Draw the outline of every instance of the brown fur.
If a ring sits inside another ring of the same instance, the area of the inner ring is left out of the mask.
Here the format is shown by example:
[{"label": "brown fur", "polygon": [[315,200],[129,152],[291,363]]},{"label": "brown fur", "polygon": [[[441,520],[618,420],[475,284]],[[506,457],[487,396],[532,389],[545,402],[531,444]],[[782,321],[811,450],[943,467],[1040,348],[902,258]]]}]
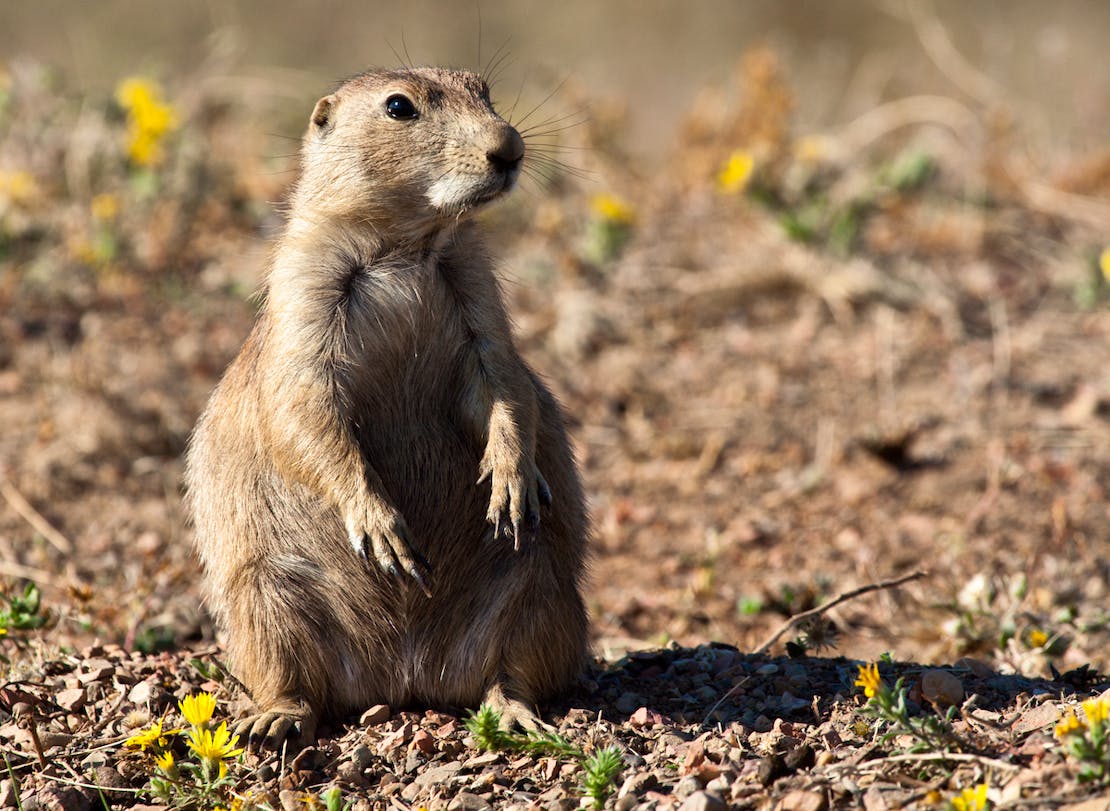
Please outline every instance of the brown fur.
[{"label": "brown fur", "polygon": [[[310,737],[319,716],[345,714],[373,704],[467,706],[490,700],[512,720],[535,721],[528,707],[568,685],[585,659],[586,619],[580,593],[587,528],[583,496],[558,405],[517,354],[499,286],[467,213],[511,188],[524,147],[519,135],[493,111],[484,82],[473,74],[420,69],[368,73],[348,81],[316,105],[302,149],[302,175],[292,196],[290,218],[274,254],[262,312],[243,348],[212,396],[190,443],[186,479],[198,551],[206,571],[210,607],[227,636],[232,669],[251,692],[260,712],[243,729],[274,744],[293,730]],[[420,115],[413,121],[387,116],[386,100],[397,93],[411,99]]]}]

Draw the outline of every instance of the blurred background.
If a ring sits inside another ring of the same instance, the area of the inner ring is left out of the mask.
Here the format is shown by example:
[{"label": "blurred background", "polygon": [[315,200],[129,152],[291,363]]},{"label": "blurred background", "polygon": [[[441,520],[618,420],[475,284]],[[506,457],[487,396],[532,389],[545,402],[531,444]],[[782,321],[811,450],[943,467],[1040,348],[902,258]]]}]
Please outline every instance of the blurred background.
[{"label": "blurred background", "polygon": [[611,658],[630,648],[718,640],[752,650],[787,617],[865,583],[928,568],[930,577],[847,604],[789,640],[805,650],[938,661],[973,655],[995,668],[1031,673],[1110,664],[1110,506],[1110,71],[1104,69],[1110,5],[1103,2],[724,2],[400,2],[78,3],[3,3],[0,48],[0,587],[9,606],[3,653],[16,662],[100,639],[144,652],[209,645],[214,638],[181,504],[181,455],[200,408],[252,325],[282,200],[296,176],[297,143],[312,104],[337,79],[374,64],[429,63],[480,69],[494,79],[495,102],[530,132],[527,176],[512,201],[482,214],[503,271],[522,349],[565,401],[591,500],[597,549],[589,595],[597,654]]},{"label": "blurred background", "polygon": [[602,102],[627,107],[630,125],[623,137],[633,146],[656,152],[669,144],[677,125],[702,87],[728,79],[740,54],[756,44],[770,44],[790,66],[800,127],[814,128],[846,122],[882,100],[910,93],[970,94],[1002,100],[1045,141],[1091,146],[1109,127],[1103,63],[1110,8],[1097,0],[1052,3],[1018,0],[1001,5],[988,0],[906,3],[895,0],[802,0],[786,3],[769,0],[705,0],[692,6],[661,0],[476,2],[324,0],[320,2],[214,2],[150,4],[134,0],[107,0],[98,4],[45,0],[35,3],[5,3],[0,53],[43,61],[61,73],[72,88],[89,95],[109,91],[120,77],[141,72],[174,82],[214,70],[231,70],[228,80],[251,80],[249,88],[288,109],[287,99],[308,99],[330,82],[370,66],[391,66],[403,61],[475,68],[498,53],[508,56],[499,81],[502,96],[535,96],[561,80],[584,86]]}]

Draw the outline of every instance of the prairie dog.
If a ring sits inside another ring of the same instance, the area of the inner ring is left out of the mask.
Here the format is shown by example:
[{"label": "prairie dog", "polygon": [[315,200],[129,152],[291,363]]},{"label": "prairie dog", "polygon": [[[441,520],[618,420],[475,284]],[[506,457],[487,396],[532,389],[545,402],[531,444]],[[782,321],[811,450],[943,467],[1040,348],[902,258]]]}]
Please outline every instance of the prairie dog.
[{"label": "prairie dog", "polygon": [[472,707],[487,701],[503,712],[503,721],[535,726],[534,704],[569,685],[584,663],[588,623],[580,593],[588,529],[583,493],[558,404],[518,354],[497,280],[469,215],[513,188],[525,155],[524,140],[493,108],[483,79],[470,73],[421,68],[364,72],[316,103],[303,141],[301,175],[292,194],[288,222],[274,249],[262,311],[246,342],[212,395],[189,444],[185,479],[210,608],[226,636],[232,670],[251,692],[258,711],[239,726],[253,741],[276,747],[287,736],[310,741],[320,717],[349,714],[373,704]]}]

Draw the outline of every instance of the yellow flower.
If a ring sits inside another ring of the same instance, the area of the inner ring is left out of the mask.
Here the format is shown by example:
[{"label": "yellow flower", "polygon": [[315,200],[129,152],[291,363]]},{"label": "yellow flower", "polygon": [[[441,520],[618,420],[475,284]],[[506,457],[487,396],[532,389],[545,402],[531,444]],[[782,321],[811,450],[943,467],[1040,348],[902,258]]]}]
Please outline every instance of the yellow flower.
[{"label": "yellow flower", "polygon": [[23,169],[12,172],[0,172],[0,199],[6,199],[15,205],[23,205],[28,203],[37,195],[38,187],[33,175]]},{"label": "yellow flower", "polygon": [[164,772],[168,774],[171,773],[174,768],[175,760],[173,753],[168,749],[155,757],[155,765]]},{"label": "yellow flower", "polygon": [[636,219],[635,211],[630,205],[620,198],[614,195],[605,193],[594,196],[591,201],[591,208],[594,214],[603,220],[616,225],[631,225]]},{"label": "yellow flower", "polygon": [[1054,729],[1055,738],[1063,739],[1076,732],[1082,731],[1085,727],[1076,716],[1073,710],[1069,710],[1065,716],[1057,723]]},{"label": "yellow flower", "polygon": [[1103,698],[1092,698],[1082,702],[1082,709],[1089,725],[1104,724],[1110,715],[1110,702]]},{"label": "yellow flower", "polygon": [[191,695],[179,702],[179,708],[186,721],[193,726],[203,726],[211,719],[216,706],[216,698],[211,694],[204,691],[195,695]]},{"label": "yellow flower", "polygon": [[118,216],[119,210],[119,203],[118,199],[115,195],[108,193],[102,193],[95,196],[90,203],[90,210],[93,218],[99,221],[108,221],[113,220]]},{"label": "yellow flower", "polygon": [[227,723],[223,722],[215,731],[210,731],[200,727],[195,727],[189,732],[188,745],[198,756],[212,763],[220,762],[224,759],[236,756],[244,752],[244,748],[235,748],[239,740],[239,735],[231,736],[227,728]]},{"label": "yellow flower", "polygon": [[988,807],[988,783],[985,782],[976,786],[963,789],[961,793],[951,799],[950,803],[953,811],[985,811]]},{"label": "yellow flower", "polygon": [[1030,647],[1033,648],[1040,648],[1044,646],[1048,640],[1048,634],[1044,631],[1038,628],[1034,628],[1028,632],[1027,640]]},{"label": "yellow flower", "polygon": [[859,675],[856,681],[854,682],[854,686],[862,687],[867,698],[873,698],[878,692],[884,688],[884,685],[878,671],[877,663],[872,663],[868,665],[859,665]]},{"label": "yellow flower", "polygon": [[1100,270],[1105,280],[1110,284],[1110,246],[1102,250],[1099,256],[1098,262]]},{"label": "yellow flower", "polygon": [[125,742],[125,746],[132,748],[136,748],[143,750],[155,743],[162,735],[162,720],[155,722],[148,728],[128,738]]},{"label": "yellow flower", "polygon": [[745,190],[751,178],[755,165],[754,155],[744,149],[732,153],[722,169],[717,176],[717,186],[721,192],[731,194],[740,194]]},{"label": "yellow flower", "polygon": [[116,101],[128,112],[128,153],[132,162],[141,166],[155,166],[163,160],[162,142],[167,134],[178,126],[177,114],[172,106],[163,102],[158,86],[149,80],[133,77],[120,82],[116,90]]}]

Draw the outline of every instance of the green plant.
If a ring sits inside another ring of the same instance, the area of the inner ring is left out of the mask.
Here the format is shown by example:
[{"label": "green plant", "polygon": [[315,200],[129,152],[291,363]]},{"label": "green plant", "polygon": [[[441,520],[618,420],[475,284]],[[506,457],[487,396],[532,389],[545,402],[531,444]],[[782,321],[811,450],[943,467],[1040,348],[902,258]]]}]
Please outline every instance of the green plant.
[{"label": "green plant", "polygon": [[606,800],[611,794],[623,764],[620,747],[614,746],[607,747],[589,755],[555,732],[515,732],[501,728],[501,714],[488,705],[483,704],[476,712],[472,712],[465,720],[466,727],[473,736],[478,747],[490,751],[523,752],[536,755],[564,757],[578,762],[583,771],[581,785],[586,796],[592,799],[594,808],[602,808]]},{"label": "green plant", "polygon": [[[127,739],[125,746],[142,751],[153,768],[149,783],[151,792],[172,809],[214,809],[228,806],[236,780],[229,773],[228,762],[242,755],[244,750],[238,747],[238,736],[229,734],[226,720],[213,730],[210,723],[216,706],[215,696],[204,692],[186,697],[179,705],[182,716],[189,725],[188,729],[163,730],[163,718]],[[174,746],[182,738],[186,746]]]},{"label": "green plant", "polygon": [[918,717],[910,716],[907,704],[907,696],[903,678],[898,679],[893,689],[889,688],[879,675],[877,662],[866,665],[859,665],[859,676],[854,684],[863,688],[865,696],[870,700],[860,711],[890,725],[891,729],[883,735],[884,742],[898,734],[908,734],[917,740],[908,748],[908,752],[944,752],[964,749],[963,742],[952,730],[952,721],[957,711],[957,707],[950,707],[943,718],[932,715]]},{"label": "green plant", "polygon": [[1071,708],[1055,727],[1055,736],[1062,744],[1068,755],[1079,761],[1080,769],[1078,776],[1079,782],[1091,782],[1110,783],[1110,701],[1103,698],[1093,698],[1082,702],[1083,719]]}]

